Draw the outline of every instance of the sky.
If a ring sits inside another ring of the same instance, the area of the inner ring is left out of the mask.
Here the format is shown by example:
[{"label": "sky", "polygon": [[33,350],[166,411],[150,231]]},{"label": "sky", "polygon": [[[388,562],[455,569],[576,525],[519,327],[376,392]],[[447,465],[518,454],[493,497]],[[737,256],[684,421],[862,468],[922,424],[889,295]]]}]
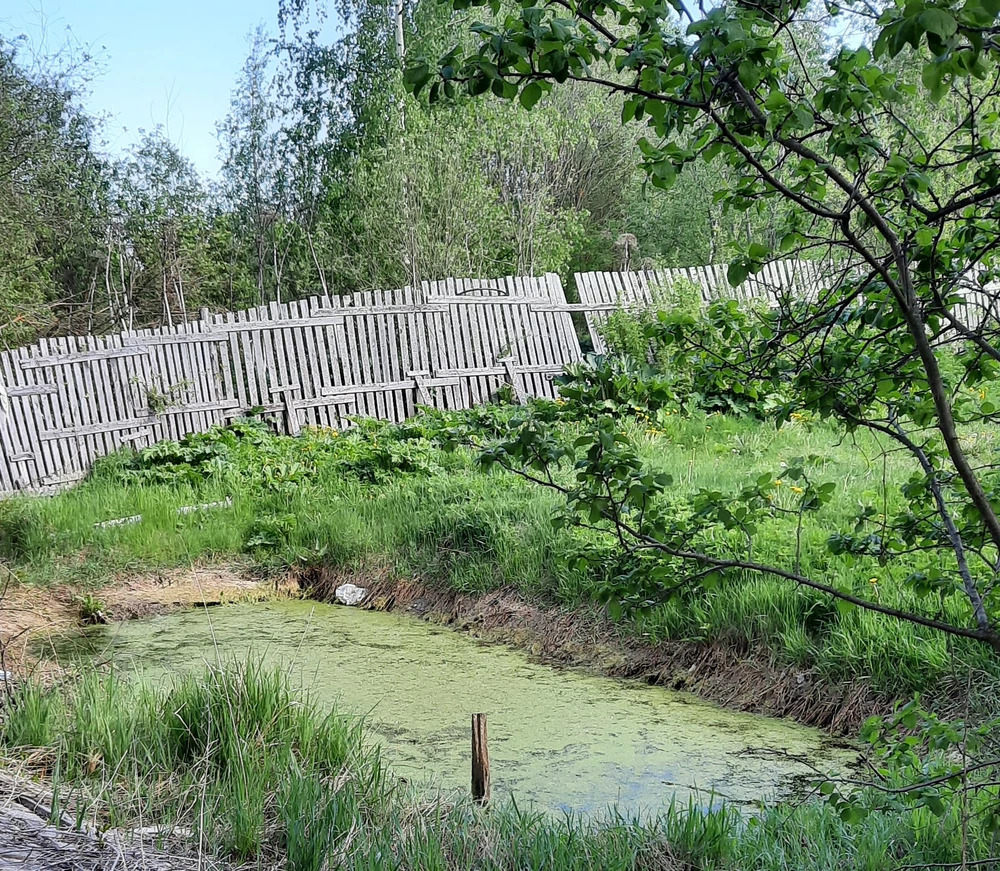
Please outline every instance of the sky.
[{"label": "sky", "polygon": [[0,33],[9,38],[24,33],[36,48],[55,50],[70,36],[99,57],[99,75],[92,83],[84,105],[93,114],[108,114],[105,132],[108,153],[121,153],[138,138],[138,130],[161,126],[202,174],[214,177],[219,167],[214,125],[228,112],[230,93],[248,50],[247,35],[261,23],[272,33],[276,32],[277,0],[0,0]]}]

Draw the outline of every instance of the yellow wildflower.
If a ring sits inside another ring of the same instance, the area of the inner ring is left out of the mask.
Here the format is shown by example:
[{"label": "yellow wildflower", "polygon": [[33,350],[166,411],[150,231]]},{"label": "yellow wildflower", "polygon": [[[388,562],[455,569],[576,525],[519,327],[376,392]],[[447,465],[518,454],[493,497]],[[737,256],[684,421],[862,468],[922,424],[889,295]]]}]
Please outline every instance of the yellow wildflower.
[{"label": "yellow wildflower", "polygon": [[778,487],[782,486],[782,480],[780,479],[776,479],[774,483],[776,487]]},{"label": "yellow wildflower", "polygon": [[790,488],[792,492],[797,494],[801,494],[804,492],[803,488],[796,486],[791,486]]},{"label": "yellow wildflower", "polygon": [[873,586],[877,586],[879,582],[879,580],[877,577],[873,577],[869,579],[869,583]]}]

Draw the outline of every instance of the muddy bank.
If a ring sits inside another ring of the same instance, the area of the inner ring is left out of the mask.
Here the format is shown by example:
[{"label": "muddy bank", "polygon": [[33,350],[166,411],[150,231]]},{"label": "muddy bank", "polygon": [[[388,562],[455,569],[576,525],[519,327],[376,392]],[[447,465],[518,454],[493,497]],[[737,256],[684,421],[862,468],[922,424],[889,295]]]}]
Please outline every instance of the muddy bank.
[{"label": "muddy bank", "polygon": [[630,636],[599,612],[535,606],[504,590],[475,596],[431,588],[415,581],[380,578],[342,572],[325,572],[299,581],[306,594],[321,601],[333,602],[333,591],[344,582],[368,587],[369,594],[362,607],[377,610],[405,612],[465,632],[487,643],[511,644],[548,664],[589,668],[611,677],[628,678],[693,693],[736,710],[787,718],[837,734],[854,734],[869,717],[891,712],[894,699],[875,693],[863,679],[847,684],[830,685],[808,670],[776,667],[768,651],[694,642],[663,642],[651,644]]},{"label": "muddy bank", "polygon": [[40,656],[49,641],[87,622],[115,622],[142,618],[156,614],[199,606],[211,606],[230,602],[262,600],[278,596],[297,594],[297,586],[289,580],[262,582],[241,566],[197,566],[114,578],[97,589],[85,589],[66,583],[46,587],[8,583],[0,592],[0,670],[20,676],[29,671],[44,677],[58,672],[58,663]]}]

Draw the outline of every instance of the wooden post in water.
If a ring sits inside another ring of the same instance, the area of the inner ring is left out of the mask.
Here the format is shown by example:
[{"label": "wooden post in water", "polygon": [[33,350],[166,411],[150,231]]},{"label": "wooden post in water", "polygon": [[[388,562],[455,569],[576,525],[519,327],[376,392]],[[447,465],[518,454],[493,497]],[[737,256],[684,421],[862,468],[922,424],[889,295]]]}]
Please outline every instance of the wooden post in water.
[{"label": "wooden post in water", "polygon": [[485,713],[472,714],[472,797],[477,804],[484,806],[490,802],[490,767],[487,740],[487,717]]}]

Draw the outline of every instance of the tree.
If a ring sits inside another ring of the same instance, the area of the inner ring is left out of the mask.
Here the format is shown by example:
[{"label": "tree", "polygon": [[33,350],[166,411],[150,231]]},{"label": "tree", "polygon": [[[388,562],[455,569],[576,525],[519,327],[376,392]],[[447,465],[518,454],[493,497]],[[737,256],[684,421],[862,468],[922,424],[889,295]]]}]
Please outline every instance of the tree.
[{"label": "tree", "polygon": [[[703,323],[669,320],[660,326],[660,338],[684,346],[752,396],[782,384],[794,397],[778,417],[808,410],[838,420],[849,431],[865,428],[910,454],[914,468],[906,509],[878,524],[867,506],[852,531],[831,530],[830,550],[837,555],[896,561],[931,552],[942,560],[931,573],[913,572],[906,582],[924,605],[891,609],[868,593],[804,576],[791,565],[766,565],[718,544],[717,530],[736,529],[769,512],[765,481],[695,504],[693,519],[681,521],[656,506],[668,482],[646,470],[612,420],[601,418],[574,451],[557,443],[536,420],[487,459],[564,491],[580,522],[603,527],[630,555],[656,554],[662,562],[635,581],[634,602],[655,601],[728,572],[765,573],[826,594],[847,607],[859,607],[985,643],[1000,653],[995,581],[1000,574],[1000,478],[993,460],[972,460],[962,437],[962,426],[995,422],[998,410],[989,393],[1000,372],[1000,290],[992,283],[1000,266],[1000,113],[1000,5],[994,0],[901,0],[878,7],[865,2],[826,3],[822,8],[838,33],[863,33],[856,47],[837,46],[816,69],[815,30],[805,26],[816,11],[803,2],[735,2],[694,10],[684,1],[557,0],[543,7],[526,5],[502,15],[500,0],[491,0],[493,19],[473,26],[478,38],[472,51],[452,50],[435,65],[415,61],[405,73],[410,90],[439,101],[462,87],[472,96],[489,92],[531,109],[557,87],[580,81],[623,97],[622,123],[643,126],[642,163],[652,185],[668,189],[695,164],[722,160],[735,184],[713,194],[731,212],[763,211],[780,202],[773,243],[755,239],[730,262],[729,281],[738,285],[780,253],[824,258],[830,280],[812,304],[785,297],[774,311],[728,319],[731,308],[711,314],[729,347],[712,346]],[[836,482],[809,482],[805,476],[803,504],[808,511],[829,498]],[[551,475],[552,466],[568,455],[577,456],[577,479],[565,485]]]},{"label": "tree", "polygon": [[205,270],[203,240],[207,233],[208,197],[194,168],[165,136],[161,128],[145,133],[129,154],[114,167],[113,186],[115,209],[108,223],[104,281],[108,304],[118,326],[123,329],[133,328],[136,320],[143,324],[167,323],[187,320],[189,302],[195,311],[201,301],[201,284]]},{"label": "tree", "polygon": [[6,343],[24,342],[54,327],[60,318],[72,324],[87,307],[88,288],[94,285],[100,261],[102,210],[106,202],[106,167],[93,148],[95,124],[78,106],[78,92],[86,82],[90,59],[69,46],[54,57],[25,57],[23,46],[0,39],[0,338]]}]

